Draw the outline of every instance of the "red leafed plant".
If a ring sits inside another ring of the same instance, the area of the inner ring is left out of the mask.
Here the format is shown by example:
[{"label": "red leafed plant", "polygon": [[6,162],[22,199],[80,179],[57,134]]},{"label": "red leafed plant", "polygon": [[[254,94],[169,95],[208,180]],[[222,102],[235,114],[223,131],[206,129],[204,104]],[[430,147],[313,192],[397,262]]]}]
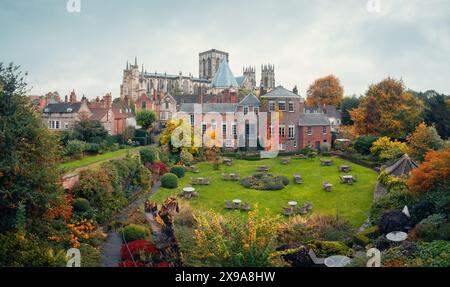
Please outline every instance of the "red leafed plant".
[{"label": "red leafed plant", "polygon": [[160,162],[154,162],[156,163],[148,164],[145,166],[154,174],[159,175],[163,175],[167,173],[168,173],[168,169],[164,163]]},{"label": "red leafed plant", "polygon": [[160,259],[161,254],[154,244],[148,241],[144,240],[137,240],[128,244],[128,249],[126,245],[123,245],[121,249],[121,256],[123,261],[119,263],[119,267],[168,267],[168,263]]}]

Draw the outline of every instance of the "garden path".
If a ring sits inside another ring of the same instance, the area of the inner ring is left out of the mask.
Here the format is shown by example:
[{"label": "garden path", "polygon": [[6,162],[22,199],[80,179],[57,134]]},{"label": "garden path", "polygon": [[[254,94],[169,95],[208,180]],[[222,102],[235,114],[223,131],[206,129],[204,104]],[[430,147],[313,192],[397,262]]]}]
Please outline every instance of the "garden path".
[{"label": "garden path", "polygon": [[[114,230],[110,230],[107,235],[107,240],[102,244],[101,249],[101,253],[99,265],[101,267],[117,267],[121,259],[120,251],[122,244],[122,238],[121,234]],[[149,193],[147,193],[138,198],[122,210],[117,214],[113,216],[113,221],[124,222],[128,219],[129,214],[134,210],[145,203],[149,196],[156,192],[160,187],[160,181],[154,184]],[[106,229],[105,227],[102,228]]]}]

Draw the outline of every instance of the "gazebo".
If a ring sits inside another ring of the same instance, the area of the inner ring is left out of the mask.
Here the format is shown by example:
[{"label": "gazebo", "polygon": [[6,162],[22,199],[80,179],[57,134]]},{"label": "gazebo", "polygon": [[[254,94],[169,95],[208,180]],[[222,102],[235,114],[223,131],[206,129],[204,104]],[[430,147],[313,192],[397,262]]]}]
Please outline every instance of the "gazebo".
[{"label": "gazebo", "polygon": [[387,166],[383,167],[384,172],[389,175],[395,176],[399,178],[409,174],[412,170],[418,167],[418,164],[414,161],[406,154],[404,154],[401,158],[392,164]]},{"label": "gazebo", "polygon": [[[418,167],[418,164],[414,161],[405,153],[402,157],[393,163],[382,167],[382,171],[388,175],[394,176],[398,178],[402,178],[407,177],[412,170]],[[388,193],[388,189],[382,184],[379,182],[377,182],[374,195],[376,199],[377,198]]]}]

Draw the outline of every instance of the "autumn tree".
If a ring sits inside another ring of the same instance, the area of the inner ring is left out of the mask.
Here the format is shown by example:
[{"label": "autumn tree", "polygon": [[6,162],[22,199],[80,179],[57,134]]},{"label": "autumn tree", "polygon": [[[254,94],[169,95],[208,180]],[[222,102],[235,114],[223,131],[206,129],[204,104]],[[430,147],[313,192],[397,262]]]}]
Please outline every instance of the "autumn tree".
[{"label": "autumn tree", "polygon": [[388,137],[381,137],[373,143],[370,149],[371,153],[381,161],[387,161],[396,159],[400,157],[408,151],[406,144],[395,140],[392,140]]},{"label": "autumn tree", "polygon": [[416,169],[411,172],[411,175],[408,181],[408,186],[411,191],[417,193],[424,193],[438,190],[445,191],[449,191],[450,185],[450,147],[441,151],[430,150],[425,156],[424,162]]},{"label": "autumn tree", "polygon": [[417,127],[413,134],[407,139],[409,153],[413,158],[419,161],[423,161],[426,153],[430,150],[440,150],[443,146],[443,141],[433,126],[427,127],[424,123],[420,123]]},{"label": "autumn tree", "polygon": [[382,136],[387,136],[393,138],[405,138],[407,134],[413,131],[418,124],[422,121],[422,117],[423,103],[406,90],[403,82],[390,78],[388,78],[377,84],[371,85],[365,95],[361,100],[359,107],[349,112],[354,123],[356,132],[361,135],[368,134],[374,134]]},{"label": "autumn tree", "polygon": [[313,105],[331,105],[338,106],[342,100],[344,91],[339,79],[333,75],[329,75],[322,78],[315,80],[313,84],[309,88],[307,92],[307,104],[312,106]]}]

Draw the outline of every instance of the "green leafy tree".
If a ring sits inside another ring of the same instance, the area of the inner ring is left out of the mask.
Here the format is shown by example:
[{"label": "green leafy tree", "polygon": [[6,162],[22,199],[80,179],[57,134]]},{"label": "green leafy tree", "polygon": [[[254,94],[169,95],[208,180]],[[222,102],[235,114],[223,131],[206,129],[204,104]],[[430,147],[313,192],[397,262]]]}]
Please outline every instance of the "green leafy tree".
[{"label": "green leafy tree", "polygon": [[21,203],[27,211],[25,215],[29,220],[28,228],[37,231],[42,231],[48,223],[53,210],[57,210],[65,204],[65,195],[59,183],[59,174],[56,167],[59,157],[58,138],[52,134],[44,127],[42,119],[38,116],[25,94],[26,94],[26,84],[18,67],[11,64],[5,66],[0,62],[0,148],[1,152],[0,161],[0,231],[10,230],[15,227],[17,215]]},{"label": "green leafy tree", "polygon": [[83,141],[91,143],[96,142],[94,143],[99,143],[104,140],[105,140],[108,135],[107,131],[104,128],[100,121],[94,121],[86,119],[81,120],[76,122],[74,128],[74,134],[77,139]]},{"label": "green leafy tree", "polygon": [[138,124],[139,125],[146,130],[147,130],[152,127],[153,124],[156,120],[156,115],[154,111],[148,110],[143,110],[137,114],[136,119],[136,120]]},{"label": "green leafy tree", "polygon": [[416,96],[423,101],[425,105],[424,110],[424,119],[425,123],[429,126],[434,125],[437,131],[442,138],[447,139],[450,137],[450,96],[440,94],[435,91],[428,91],[424,93],[416,93]]},{"label": "green leafy tree", "polygon": [[344,97],[341,102],[340,104],[341,116],[342,124],[345,125],[353,125],[353,121],[351,118],[349,111],[358,108],[359,104],[359,99],[355,96],[351,96],[353,97]]}]

